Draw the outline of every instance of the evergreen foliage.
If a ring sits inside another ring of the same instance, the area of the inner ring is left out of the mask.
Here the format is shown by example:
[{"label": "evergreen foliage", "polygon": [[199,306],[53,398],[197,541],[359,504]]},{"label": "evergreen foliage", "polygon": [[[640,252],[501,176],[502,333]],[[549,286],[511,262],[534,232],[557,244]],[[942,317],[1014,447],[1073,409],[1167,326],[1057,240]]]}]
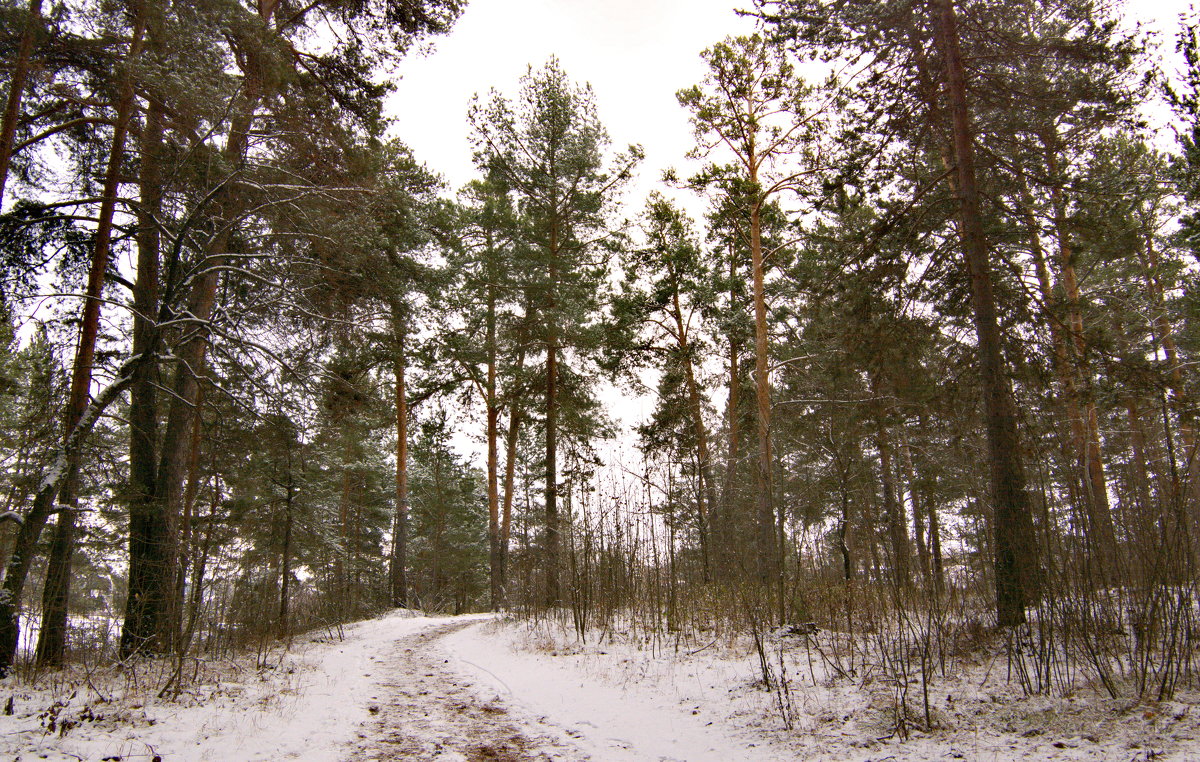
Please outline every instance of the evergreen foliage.
[{"label": "evergreen foliage", "polygon": [[[642,149],[613,150],[591,87],[574,82],[557,58],[469,104],[476,180],[452,190],[389,132],[384,106],[407,53],[450,29],[465,5],[457,0],[46,4],[0,3],[6,114],[0,137],[0,616],[0,672],[17,658],[20,621],[41,593],[41,664],[70,659],[73,615],[100,611],[122,622],[114,658],[216,652],[401,605],[456,613],[486,609],[569,616],[580,635],[617,624],[681,633],[811,622],[843,634],[855,654],[885,648],[873,629],[920,622],[923,653],[976,647],[987,624],[1028,692],[1075,691],[1082,680],[1111,694],[1163,699],[1200,676],[1193,637],[1200,522],[1196,261],[1200,227],[1200,56],[1194,19],[1183,26],[1181,78],[1156,91],[1151,54],[1104,0],[922,0],[915,2],[756,0],[757,33],[715,42],[701,54],[704,76],[676,96],[695,128],[689,177],[672,171],[648,198],[624,199]],[[1178,146],[1164,152],[1137,107],[1157,95],[1177,110]],[[618,436],[613,408],[645,396],[647,417]],[[698,221],[684,213],[683,193],[709,204]]]}]

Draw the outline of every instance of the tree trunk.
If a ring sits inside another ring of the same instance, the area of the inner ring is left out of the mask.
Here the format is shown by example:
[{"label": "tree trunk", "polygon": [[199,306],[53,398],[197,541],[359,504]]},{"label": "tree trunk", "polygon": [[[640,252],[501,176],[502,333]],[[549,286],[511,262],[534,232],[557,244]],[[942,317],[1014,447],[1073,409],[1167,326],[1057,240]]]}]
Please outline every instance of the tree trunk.
[{"label": "tree trunk", "polygon": [[978,361],[983,392],[993,501],[994,555],[998,625],[1011,626],[1025,622],[1025,607],[1039,596],[1038,563],[1017,430],[1015,406],[1005,371],[988,247],[983,228],[975,170],[974,141],[953,0],[931,0],[931,11],[944,61],[946,90],[950,104],[960,224],[959,228],[968,273],[978,348]]},{"label": "tree trunk", "polygon": [[84,442],[102,413],[131,386],[133,374],[147,358],[135,356],[128,359],[118,371],[117,378],[100,392],[86,408],[77,424],[66,438],[64,445],[37,489],[30,509],[22,521],[0,585],[0,677],[7,675],[16,656],[19,634],[19,614],[24,587],[42,529],[55,507],[55,499],[70,468],[77,463]]},{"label": "tree trunk", "polygon": [[[758,577],[761,583],[770,584],[777,582],[781,571],[777,548],[773,491],[773,478],[770,421],[771,412],[769,366],[769,331],[767,321],[765,287],[765,267],[761,236],[760,201],[756,198],[751,210],[750,231],[755,329],[755,380],[758,444],[758,457],[756,473],[757,539],[756,545]],[[752,148],[749,163],[752,168],[750,182],[758,195],[755,159]]]},{"label": "tree trunk", "polygon": [[1058,239],[1060,284],[1066,298],[1069,331],[1074,357],[1061,371],[1075,380],[1067,399],[1074,409],[1071,415],[1071,430],[1083,474],[1082,482],[1086,490],[1084,503],[1088,519],[1088,535],[1093,547],[1093,559],[1099,562],[1101,582],[1113,582],[1119,557],[1100,445],[1097,408],[1090,394],[1085,393],[1091,385],[1087,362],[1080,292],[1074,264],[1073,249],[1067,225],[1066,205],[1062,192],[1055,137],[1045,137],[1047,169],[1051,180],[1050,192],[1055,234]]},{"label": "tree trunk", "polygon": [[498,418],[501,410],[495,405],[494,374],[494,365],[489,370],[489,400],[487,404],[487,471],[489,560],[490,606],[493,611],[499,611],[504,605],[503,566],[501,544],[500,505],[498,483]]},{"label": "tree trunk", "polygon": [[187,623],[184,639],[179,652],[185,652],[192,640],[203,602],[203,587],[208,562],[212,551],[214,527],[217,519],[217,509],[220,502],[220,489],[214,482],[209,503],[209,511],[205,527],[204,535],[195,564],[191,571],[191,588],[188,602]]},{"label": "tree trunk", "polygon": [[838,547],[841,556],[843,577],[844,581],[848,583],[853,579],[854,569],[849,545],[850,529],[850,509],[851,503],[847,475],[843,472],[840,491],[841,499],[841,508],[837,535]]},{"label": "tree trunk", "polygon": [[[1190,488],[1188,518],[1188,529],[1194,536],[1200,533],[1200,458],[1197,453],[1200,440],[1197,436],[1192,402],[1185,389],[1175,332],[1168,315],[1162,285],[1158,275],[1158,256],[1150,234],[1146,233],[1142,238],[1142,245],[1139,250],[1146,290],[1153,306],[1154,318],[1152,322],[1154,337],[1157,343],[1161,347],[1166,360],[1165,377],[1170,409],[1177,415],[1179,432],[1182,441],[1184,462]],[[1191,546],[1200,552],[1194,541]]]},{"label": "tree trunk", "polygon": [[[1059,413],[1070,435],[1070,442],[1061,440],[1061,456],[1073,478],[1068,481],[1066,488],[1072,505],[1084,514],[1074,522],[1086,536],[1097,538],[1095,543],[1100,544],[1100,532],[1093,532],[1095,508],[1091,499],[1095,489],[1088,466],[1088,435],[1085,424],[1086,416],[1081,410],[1081,396],[1079,388],[1083,380],[1078,377],[1071,360],[1066,335],[1073,330],[1062,321],[1055,311],[1056,298],[1040,237],[1040,230],[1036,220],[1032,196],[1022,180],[1022,204],[1029,233],[1030,251],[1050,333],[1053,356],[1053,367],[1061,391],[1056,400],[1059,404]],[[1110,566],[1109,560],[1103,560],[1100,565],[1102,570]],[[1105,500],[1105,512],[1109,511]],[[1100,561],[1103,556],[1094,556]]]},{"label": "tree trunk", "polygon": [[285,639],[290,633],[289,611],[292,552],[292,542],[294,513],[295,487],[292,458],[292,453],[289,448],[287,461],[288,469],[286,491],[284,508],[285,508],[283,535],[280,562],[280,588],[278,622],[278,636]]},{"label": "tree trunk", "polygon": [[341,492],[338,507],[338,546],[334,565],[337,615],[343,619],[354,610],[351,587],[349,582],[352,569],[351,558],[352,548],[350,535],[353,492],[353,482],[351,465],[354,461],[348,434],[343,430],[342,435]]},{"label": "tree trunk", "polygon": [[710,564],[710,536],[711,518],[717,504],[716,491],[711,464],[707,427],[704,422],[700,389],[696,380],[692,352],[677,288],[673,291],[673,305],[677,336],[689,402],[689,409],[696,438],[696,453],[701,486],[698,494],[697,507],[699,523],[698,530],[702,564],[703,583],[708,583],[711,577]]},{"label": "tree trunk", "polygon": [[406,330],[396,315],[394,305],[393,310],[395,350],[393,365],[395,380],[396,444],[395,499],[393,522],[392,550],[389,568],[391,606],[398,608],[407,607],[409,603],[407,575],[408,491],[408,404],[406,390]]},{"label": "tree trunk", "polygon": [[[110,259],[113,219],[120,188],[120,171],[125,151],[126,136],[134,107],[134,94],[131,76],[127,68],[122,78],[116,110],[116,121],[109,154],[83,309],[82,320],[73,369],[64,437],[78,425],[89,402],[101,308],[101,299]],[[46,582],[43,592],[43,616],[36,658],[40,665],[56,665],[62,662],[67,624],[71,577],[71,564],[75,543],[75,529],[80,470],[77,458],[70,465],[59,496],[59,502],[71,510],[59,512],[48,561]],[[126,57],[127,67],[140,56],[143,40],[143,23],[140,17],[135,22],[132,39]]]},{"label": "tree trunk", "polygon": [[921,576],[927,585],[931,583],[931,571],[928,544],[926,537],[926,519],[921,497],[917,487],[910,443],[906,428],[902,424],[900,428],[901,436],[901,464],[904,480],[907,485],[908,492],[912,508],[914,536]]},{"label": "tree trunk", "polygon": [[[147,550],[161,545],[165,531],[161,512],[156,506],[158,417],[157,392],[159,377],[157,363],[147,362],[135,375],[130,394],[130,419],[129,470],[130,476],[129,577],[131,590],[147,591]],[[161,105],[152,99],[147,107],[141,142],[140,185],[137,238],[137,275],[133,291],[133,353],[139,355],[153,352],[156,344],[156,318],[159,312],[160,232],[158,227],[162,204],[162,147],[164,130]],[[130,623],[143,621],[140,615],[141,598],[132,602],[137,609],[131,617],[127,603],[126,626],[123,630],[120,648],[122,656],[131,653],[150,637],[153,630],[141,627],[130,629]]]},{"label": "tree trunk", "polygon": [[934,582],[934,589],[939,593],[945,593],[945,581],[944,564],[941,543],[940,523],[935,500],[927,500],[928,515],[927,513],[932,573]]},{"label": "tree trunk", "polygon": [[1159,503],[1156,504],[1151,492],[1151,478],[1147,452],[1150,447],[1136,397],[1127,394],[1125,398],[1127,419],[1130,429],[1130,441],[1132,452],[1129,465],[1129,478],[1134,490],[1136,526],[1127,528],[1145,538],[1137,544],[1147,548],[1150,540],[1159,536],[1168,525],[1162,507],[1166,505],[1167,496],[1162,489],[1157,490]]},{"label": "tree trunk", "polygon": [[60,666],[64,659],[71,587],[71,566],[76,537],[76,524],[74,512],[78,506],[79,469],[77,464],[73,464],[60,490],[59,503],[69,509],[58,514],[51,540],[42,600],[42,620],[35,655],[36,663],[40,666]]},{"label": "tree trunk", "polygon": [[[171,640],[167,645],[181,657],[185,654],[186,644],[184,629],[184,598],[192,552],[192,533],[195,504],[202,476],[200,468],[203,440],[203,417],[197,414],[193,419],[190,440],[186,487],[184,493],[179,536],[179,562],[176,566],[172,593],[170,600],[173,608],[169,613],[170,620],[176,628],[169,633]],[[197,403],[203,404],[203,389]]]},{"label": "tree trunk", "polygon": [[880,473],[883,496],[883,505],[888,536],[893,584],[898,589],[907,588],[911,583],[909,560],[908,540],[902,506],[900,502],[896,485],[890,437],[881,412],[877,416],[876,442],[880,458]]},{"label": "tree trunk", "polygon": [[[506,434],[505,453],[505,467],[500,529],[500,579],[502,589],[506,589],[509,551],[511,532],[515,475],[520,426],[522,422],[521,409],[517,399],[509,398],[506,402],[509,408],[509,421]],[[524,367],[525,357],[525,347],[523,343],[518,351],[516,363],[516,374],[520,374]]]},{"label": "tree trunk", "polygon": [[[208,333],[204,324],[212,317],[221,276],[220,266],[227,260],[232,228],[240,215],[243,202],[236,198],[232,182],[226,182],[216,199],[218,231],[206,246],[201,272],[188,299],[187,313],[197,321],[191,338],[174,351],[179,358],[172,386],[173,392],[163,436],[156,479],[153,523],[157,526],[158,537],[135,537],[130,533],[130,588],[120,652],[125,656],[138,650],[157,652],[166,650],[165,640],[180,627],[169,619],[183,607],[171,599],[178,557],[177,534],[187,456],[187,438],[199,391],[198,377],[207,357]],[[243,96],[230,125],[229,137],[222,152],[226,166],[240,167],[244,164],[252,121],[262,96],[258,63],[248,54],[244,71]],[[268,25],[276,4],[260,4],[261,20]],[[131,574],[135,564],[141,570],[138,577]]]},{"label": "tree trunk", "polygon": [[492,611],[500,611],[504,598],[499,495],[498,486],[498,431],[500,408],[497,393],[497,317],[496,276],[494,262],[495,254],[490,234],[487,243],[488,278],[486,324],[486,376],[485,389],[487,457],[488,538],[489,552],[489,603]]},{"label": "tree trunk", "polygon": [[[741,403],[741,372],[739,365],[740,345],[732,328],[729,338],[729,391],[726,409],[726,421],[728,433],[726,456],[726,468],[721,502],[722,515],[717,523],[718,528],[719,565],[725,574],[732,570],[733,549],[735,545],[733,518],[736,514],[733,504],[737,470],[738,451],[740,447],[741,427],[740,413]],[[735,280],[736,274],[736,264],[731,249],[729,267],[730,284],[729,307],[731,315],[737,308]]]},{"label": "tree trunk", "polygon": [[6,567],[0,599],[0,676],[7,676],[15,658],[18,646],[20,605],[25,581],[32,563],[37,541],[45,524],[51,513],[60,482],[56,480],[48,484],[44,483],[34,497],[30,511],[24,516]]},{"label": "tree trunk", "polygon": [[430,564],[431,598],[437,602],[437,607],[441,610],[446,582],[441,563],[442,559],[446,557],[447,551],[444,540],[446,518],[445,492],[442,475],[442,460],[441,453],[435,451],[432,458],[433,491],[436,497],[435,502],[437,509],[430,544]]},{"label": "tree trunk", "polygon": [[[1164,458],[1158,438],[1148,434],[1141,407],[1145,397],[1130,388],[1123,395],[1130,434],[1131,457],[1127,466],[1128,478],[1133,487],[1136,508],[1134,526],[1126,529],[1141,534],[1142,540],[1130,538],[1135,547],[1147,548],[1155,544],[1170,525],[1170,512],[1168,507],[1173,499],[1173,492],[1169,477],[1162,469]],[[1117,337],[1116,351],[1123,356],[1131,351],[1120,316],[1113,315],[1113,335]]]},{"label": "tree trunk", "polygon": [[561,590],[559,582],[559,521],[557,501],[558,494],[557,473],[557,453],[558,381],[556,336],[552,332],[551,339],[547,349],[545,445],[546,460],[545,479],[545,571],[546,577],[545,604],[552,607],[561,601]]},{"label": "tree trunk", "polygon": [[560,532],[557,499],[558,495],[557,470],[558,401],[558,366],[559,356],[556,293],[558,286],[558,259],[559,253],[558,230],[555,225],[551,230],[549,257],[549,281],[551,290],[547,300],[546,313],[549,317],[546,348],[545,429],[545,523],[544,558],[546,579],[545,602],[546,606],[555,606],[561,602],[561,589],[559,579],[560,551]]},{"label": "tree trunk", "polygon": [[40,25],[42,0],[30,0],[25,24],[10,78],[10,87],[2,124],[0,124],[0,209],[2,209],[7,178],[14,146],[17,123],[21,113],[21,104],[28,79],[29,67],[36,35]]},{"label": "tree trunk", "polygon": [[[208,343],[205,330],[198,325],[195,335],[175,351],[181,359],[176,368],[172,394],[160,451],[155,492],[158,530],[158,538],[151,555],[146,558],[146,581],[150,588],[140,592],[146,598],[141,610],[154,622],[142,624],[147,638],[136,648],[154,652],[170,650],[171,633],[177,631],[179,623],[172,621],[172,613],[180,608],[173,599],[173,585],[178,563],[178,527],[187,469],[190,433],[200,394],[200,379],[205,369]],[[211,318],[215,305],[218,274],[214,271],[201,276],[186,312],[203,322]]]}]

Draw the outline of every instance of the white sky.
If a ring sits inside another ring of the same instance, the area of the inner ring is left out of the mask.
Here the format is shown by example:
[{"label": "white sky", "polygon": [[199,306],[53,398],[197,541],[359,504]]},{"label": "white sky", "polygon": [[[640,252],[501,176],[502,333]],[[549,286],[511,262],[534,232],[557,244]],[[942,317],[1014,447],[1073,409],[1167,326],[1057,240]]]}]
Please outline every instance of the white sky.
[{"label": "white sky", "polygon": [[[593,86],[599,115],[616,150],[638,142],[647,154],[626,197],[626,216],[634,217],[666,168],[681,165],[693,141],[688,115],[676,102],[675,91],[700,82],[706,71],[699,52],[726,36],[751,32],[754,23],[733,13],[735,0],[472,0],[451,34],[436,40],[433,54],[401,62],[402,78],[388,104],[388,112],[397,122],[393,132],[413,149],[416,157],[445,178],[451,193],[475,177],[466,114],[472,97],[495,88],[513,97],[529,65],[538,68],[555,55],[572,81]],[[654,406],[650,395],[632,396],[606,386],[602,393],[611,414],[624,427],[646,418]],[[480,444],[461,440],[455,443],[465,452],[480,452]],[[696,217],[704,210],[698,199],[684,206]],[[628,447],[628,437],[618,437]],[[620,458],[611,452],[605,459]]]},{"label": "white sky", "polygon": [[[632,143],[642,143],[647,155],[629,199],[637,208],[665,168],[679,165],[693,140],[686,112],[675,102],[675,91],[699,82],[705,73],[698,53],[728,35],[752,31],[752,21],[737,16],[732,9],[752,5],[748,0],[472,0],[450,35],[434,40],[434,53],[401,63],[402,79],[388,104],[388,113],[397,119],[395,134],[411,146],[419,159],[444,176],[453,191],[474,177],[466,114],[471,97],[495,87],[512,96],[528,66],[539,67],[555,54],[572,80],[593,85],[601,117],[617,149]],[[1186,10],[1193,0],[1128,0],[1125,11],[1131,20],[1142,20],[1161,33],[1166,51],[1172,51],[1180,12]]]},{"label": "white sky", "polygon": [[395,134],[410,145],[418,159],[443,176],[454,190],[474,177],[466,114],[471,97],[494,87],[512,96],[529,64],[538,69],[555,54],[569,76],[578,83],[590,83],[595,91],[600,118],[617,149],[639,142],[647,153],[630,197],[637,207],[666,167],[679,164],[693,141],[687,114],[676,102],[675,91],[699,82],[705,73],[699,52],[728,35],[750,32],[754,24],[731,11],[737,0],[472,0],[451,34],[436,40],[433,54],[401,63],[402,78],[388,105],[389,114],[397,119]]},{"label": "white sky", "polygon": [[[466,115],[471,98],[494,87],[512,96],[528,66],[541,67],[552,55],[558,57],[568,75],[576,82],[592,84],[601,118],[616,149],[640,142],[647,156],[626,198],[628,216],[636,215],[649,191],[656,188],[663,169],[677,165],[686,177],[684,155],[694,143],[687,114],[674,99],[677,90],[700,82],[706,72],[699,52],[729,35],[752,32],[754,24],[731,9],[751,5],[750,0],[472,0],[451,34],[434,40],[433,53],[401,62],[401,79],[387,105],[388,114],[396,119],[394,134],[410,145],[419,161],[444,177],[452,193],[474,177]],[[1128,20],[1145,22],[1158,33],[1165,53],[1172,56],[1179,15],[1193,0],[1129,0],[1125,6]],[[644,419],[654,405],[650,396],[632,397],[610,389],[611,412],[625,425]],[[703,213],[703,202],[678,198],[695,218]]]}]

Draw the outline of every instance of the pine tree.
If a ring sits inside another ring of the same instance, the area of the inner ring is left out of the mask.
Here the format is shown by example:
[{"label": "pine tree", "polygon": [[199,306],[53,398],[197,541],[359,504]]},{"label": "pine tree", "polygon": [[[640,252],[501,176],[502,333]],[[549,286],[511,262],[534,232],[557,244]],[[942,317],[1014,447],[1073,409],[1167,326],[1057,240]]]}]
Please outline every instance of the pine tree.
[{"label": "pine tree", "polygon": [[9,88],[2,122],[0,122],[0,207],[2,207],[11,158],[14,148],[17,126],[21,113],[21,107],[27,85],[30,66],[36,40],[41,22],[42,0],[30,0],[16,55],[13,59],[12,71],[9,77]]},{"label": "pine tree", "polygon": [[[1038,598],[1039,572],[1010,377],[1003,354],[991,243],[984,225],[977,161],[977,107],[967,80],[954,0],[932,0],[918,6],[903,4],[881,8],[873,2],[850,2],[839,6],[836,13],[813,12],[811,0],[762,0],[757,7],[780,41],[810,57],[830,59],[872,56],[855,94],[864,123],[873,124],[884,140],[906,138],[917,144],[931,134],[947,170],[940,180],[949,182],[957,201],[957,225],[977,340],[977,364],[983,395],[992,489],[997,621],[1007,627],[1025,621],[1025,606]],[[890,59],[903,64],[895,67],[885,66]]]},{"label": "pine tree", "polygon": [[435,410],[422,423],[414,447],[412,531],[414,586],[424,609],[462,613],[482,597],[488,553],[484,533],[485,524],[481,509],[482,475],[452,451],[449,445],[450,431],[444,410]]},{"label": "pine tree", "polygon": [[701,54],[710,70],[703,84],[679,92],[678,100],[691,111],[698,145],[692,155],[714,162],[691,182],[700,189],[718,186],[722,181],[736,185],[743,207],[740,233],[748,243],[755,329],[755,394],[758,435],[758,458],[756,474],[757,569],[760,582],[782,585],[782,569],[777,542],[771,433],[770,351],[766,278],[767,262],[775,252],[763,247],[763,208],[782,194],[801,192],[809,175],[814,171],[814,148],[818,114],[809,106],[810,90],[798,77],[783,51],[756,35],[725,40]]},{"label": "pine tree", "polygon": [[[131,567],[139,570],[123,635],[123,652],[168,649],[178,627],[179,595],[159,595],[153,591],[172,588],[162,580],[175,577],[178,564],[177,529],[188,457],[188,442],[200,387],[197,376],[209,355],[213,317],[220,314],[219,288],[227,280],[238,281],[240,258],[246,256],[246,219],[280,199],[262,196],[293,185],[297,174],[290,172],[247,178],[257,167],[249,160],[252,133],[265,120],[275,126],[273,150],[282,170],[289,159],[305,166],[300,175],[309,179],[313,188],[328,187],[345,178],[337,161],[350,158],[343,136],[353,131],[380,134],[380,101],[388,88],[371,82],[370,67],[394,61],[422,38],[447,31],[462,10],[459,0],[431,0],[423,2],[353,4],[331,15],[326,3],[316,3],[283,17],[278,3],[263,3],[250,8],[224,8],[228,57],[238,65],[239,80],[229,99],[223,146],[208,146],[210,187],[205,191],[204,225],[208,233],[198,247],[186,294],[175,295],[195,325],[173,352],[178,359],[169,385],[172,391],[158,450],[152,515],[146,524],[152,535],[131,542]],[[344,33],[332,49],[318,54],[307,49],[314,36],[309,33],[323,23],[335,23]]]},{"label": "pine tree", "polygon": [[[646,243],[623,254],[625,276],[615,308],[619,320],[629,320],[644,338],[644,353],[661,376],[657,405],[651,422],[643,431],[643,449],[648,452],[665,447],[669,451],[692,449],[696,465],[696,528],[706,582],[710,574],[710,560],[718,503],[712,438],[706,418],[708,406],[701,366],[711,344],[704,327],[706,306],[716,301],[713,275],[696,239],[692,221],[663,196],[652,194],[641,221]],[[661,447],[650,446],[657,439],[662,440]]]},{"label": "pine tree", "polygon": [[545,67],[522,78],[520,94],[515,105],[498,93],[473,105],[470,117],[475,134],[476,162],[487,175],[514,196],[522,219],[521,242],[532,258],[531,306],[542,326],[536,339],[544,349],[545,519],[544,536],[545,603],[552,606],[563,600],[560,584],[559,437],[565,385],[581,389],[586,374],[571,369],[570,364],[592,362],[598,343],[596,328],[608,271],[606,247],[613,235],[610,218],[616,192],[624,185],[641,154],[636,147],[616,159],[614,167],[605,172],[603,154],[607,141],[589,88],[574,86],[554,58]]},{"label": "pine tree", "polygon": [[[470,184],[460,195],[463,202],[456,245],[449,253],[449,267],[455,279],[450,289],[450,303],[455,319],[439,339],[448,358],[453,358],[482,401],[485,407],[490,595],[492,609],[498,609],[505,601],[508,537],[511,530],[512,486],[516,439],[519,435],[521,408],[526,404],[525,358],[529,349],[522,334],[527,332],[529,274],[520,268],[531,260],[519,251],[520,221],[511,199],[499,184],[485,179]],[[500,471],[501,417],[509,413],[504,484],[502,489]]]}]

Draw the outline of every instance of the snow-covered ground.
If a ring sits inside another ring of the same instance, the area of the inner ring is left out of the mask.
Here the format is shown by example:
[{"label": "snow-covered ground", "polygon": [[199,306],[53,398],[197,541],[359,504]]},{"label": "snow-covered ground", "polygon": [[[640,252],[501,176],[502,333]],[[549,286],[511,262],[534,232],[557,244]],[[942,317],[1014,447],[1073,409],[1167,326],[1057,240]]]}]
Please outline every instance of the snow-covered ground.
[{"label": "snow-covered ground", "polygon": [[[775,680],[786,669],[787,691],[764,691],[759,656],[750,643],[715,643],[690,649],[617,632],[582,645],[569,629],[498,622],[477,625],[445,637],[445,648],[480,687],[563,728],[598,760],[836,760],[850,762],[913,760],[1196,760],[1200,757],[1200,695],[1154,705],[1109,700],[1089,693],[1066,698],[1026,697],[1006,677],[1002,659],[960,665],[958,675],[933,682],[930,700],[935,729],[926,733],[910,725],[901,737],[896,728],[897,685],[865,670],[854,678],[832,678],[824,671],[822,659],[799,638],[772,638],[765,647]],[[914,679],[907,688],[910,717],[921,709],[919,687]]]},{"label": "snow-covered ground", "polygon": [[788,748],[759,733],[754,723],[731,722],[729,695],[717,695],[749,678],[737,665],[715,659],[695,660],[702,670],[672,658],[676,655],[616,645],[580,647],[545,630],[531,630],[522,626],[497,622],[468,627],[444,638],[452,663],[471,676],[481,690],[494,692],[497,699],[550,721],[592,757],[599,760],[684,760],[691,762],[794,759]]},{"label": "snow-covered ground", "polygon": [[308,762],[342,761],[388,672],[378,659],[384,645],[436,624],[439,620],[399,613],[345,626],[340,640],[335,631],[313,633],[295,643],[292,650],[203,668],[216,674],[216,681],[190,688],[171,700],[156,697],[164,672],[156,670],[157,686],[148,676],[108,671],[92,674],[47,675],[32,686],[15,684],[13,677],[0,682],[0,703],[12,697],[13,715],[0,717],[0,755],[13,760],[141,760],[250,762],[254,760],[304,760]]},{"label": "snow-covered ground", "polygon": [[398,612],[345,627],[344,633],[318,632],[297,640],[290,652],[278,650],[228,663],[192,663],[187,667],[209,677],[170,699],[156,696],[168,672],[162,669],[72,671],[46,674],[32,685],[11,678],[0,682],[0,708],[11,698],[12,714],[0,716],[0,759],[29,760],[337,760],[758,760],[815,759],[857,760],[1024,759],[1101,760],[1200,759],[1200,713],[1195,695],[1154,705],[1107,700],[1086,692],[1066,698],[1024,697],[993,664],[964,665],[954,677],[935,682],[930,701],[936,728],[926,734],[910,728],[902,741],[895,727],[897,685],[867,677],[830,679],[799,638],[775,639],[768,648],[776,676],[786,669],[788,691],[764,691],[758,654],[745,643],[676,644],[615,633],[580,645],[572,633],[555,626],[492,621],[491,616],[429,618]]}]

